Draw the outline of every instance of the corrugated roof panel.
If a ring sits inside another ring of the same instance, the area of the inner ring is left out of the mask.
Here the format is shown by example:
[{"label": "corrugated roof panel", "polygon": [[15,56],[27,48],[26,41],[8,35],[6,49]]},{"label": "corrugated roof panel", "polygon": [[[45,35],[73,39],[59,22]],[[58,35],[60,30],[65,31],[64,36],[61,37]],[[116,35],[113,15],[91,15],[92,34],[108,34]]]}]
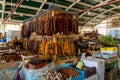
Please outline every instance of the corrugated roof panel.
[{"label": "corrugated roof panel", "polygon": [[114,9],[111,11],[120,12],[120,9],[116,8],[118,9]]},{"label": "corrugated roof panel", "polygon": [[81,2],[84,2],[92,5],[96,5],[100,3],[94,0],[81,0]]},{"label": "corrugated roof panel", "polygon": [[4,13],[4,18],[7,17],[8,14],[6,13]]},{"label": "corrugated roof panel", "polygon": [[119,6],[120,4],[120,2],[116,2],[118,3],[114,3],[114,5]]},{"label": "corrugated roof panel", "polygon": [[0,10],[2,10],[2,4],[0,4]]},{"label": "corrugated roof panel", "polygon": [[12,7],[8,5],[6,5],[5,8],[6,11],[11,11],[11,9],[13,6]]},{"label": "corrugated roof panel", "polygon": [[85,21],[90,19],[87,18],[82,18],[84,17],[80,18],[79,17],[79,21]]},{"label": "corrugated roof panel", "polygon": [[108,6],[103,6],[103,8],[108,9],[114,8],[112,6],[106,5]]},{"label": "corrugated roof panel", "polygon": [[111,12],[107,12],[103,14],[106,15],[111,15],[116,14]]},{"label": "corrugated roof panel", "polygon": [[28,16],[23,16],[16,15],[12,16],[12,19],[15,20],[25,20],[31,18]]},{"label": "corrugated roof panel", "polygon": [[2,18],[2,13],[0,13],[0,18]]},{"label": "corrugated roof panel", "polygon": [[6,0],[6,2],[17,3],[18,0]]},{"label": "corrugated roof panel", "polygon": [[25,8],[20,8],[20,7],[15,11],[18,12],[27,13],[32,14],[36,14],[37,11],[35,10],[33,10]]},{"label": "corrugated roof panel", "polygon": [[73,3],[66,0],[46,0],[49,2],[55,3],[67,6],[69,6]]},{"label": "corrugated roof panel", "polygon": [[31,0],[32,1],[28,0],[30,1],[23,0],[25,1],[21,4],[25,5],[35,7],[39,8],[40,7],[42,3],[35,2]]},{"label": "corrugated roof panel", "polygon": [[84,16],[92,18],[96,16],[97,15],[85,14]]},{"label": "corrugated roof panel", "polygon": [[100,13],[104,12],[100,10],[96,10],[94,9],[92,10],[91,11],[91,12]]},{"label": "corrugated roof panel", "polygon": [[75,13],[79,12],[78,11],[70,9],[67,11],[69,11],[75,14]]},{"label": "corrugated roof panel", "polygon": [[[28,1],[24,0],[22,3],[22,5],[25,5],[35,7],[39,8],[42,3],[37,2],[30,0]],[[15,3],[17,3],[18,0],[6,0],[6,2]]]},{"label": "corrugated roof panel", "polygon": [[43,7],[43,9],[48,9],[49,5],[47,4],[46,3]]},{"label": "corrugated roof panel", "polygon": [[89,8],[89,7],[81,5],[82,4],[76,4],[72,7],[80,9],[85,9]]}]

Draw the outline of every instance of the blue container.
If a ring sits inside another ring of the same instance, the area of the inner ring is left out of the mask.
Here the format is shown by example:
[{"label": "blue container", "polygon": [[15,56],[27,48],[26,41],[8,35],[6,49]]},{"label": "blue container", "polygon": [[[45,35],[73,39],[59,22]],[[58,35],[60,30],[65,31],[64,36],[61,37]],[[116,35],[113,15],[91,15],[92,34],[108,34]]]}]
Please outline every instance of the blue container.
[{"label": "blue container", "polygon": [[77,71],[78,73],[79,71],[79,75],[71,79],[72,80],[84,80],[85,78],[85,72],[74,68],[71,68]]}]

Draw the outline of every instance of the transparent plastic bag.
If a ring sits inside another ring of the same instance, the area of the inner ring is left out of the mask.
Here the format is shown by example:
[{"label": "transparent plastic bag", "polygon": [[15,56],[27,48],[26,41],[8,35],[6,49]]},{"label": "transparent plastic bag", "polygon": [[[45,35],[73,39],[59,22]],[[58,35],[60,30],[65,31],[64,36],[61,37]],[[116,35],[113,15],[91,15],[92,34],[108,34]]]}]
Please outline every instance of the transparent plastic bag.
[{"label": "transparent plastic bag", "polygon": [[17,72],[17,68],[18,70],[17,66],[16,68],[12,68],[6,69],[0,71],[0,80],[15,80]]},{"label": "transparent plastic bag", "polygon": [[50,63],[44,66],[43,68],[39,69],[28,69],[23,66],[23,71],[25,75],[25,80],[44,80],[42,76],[43,75],[45,75],[50,69],[55,67],[54,62],[53,62],[51,63]]}]

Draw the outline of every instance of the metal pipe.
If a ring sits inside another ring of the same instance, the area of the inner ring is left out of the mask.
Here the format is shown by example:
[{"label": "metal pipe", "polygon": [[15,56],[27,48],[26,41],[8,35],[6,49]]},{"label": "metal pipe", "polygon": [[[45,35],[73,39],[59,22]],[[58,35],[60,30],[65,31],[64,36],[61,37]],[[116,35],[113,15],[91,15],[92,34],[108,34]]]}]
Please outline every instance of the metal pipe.
[{"label": "metal pipe", "polygon": [[17,9],[24,0],[21,0],[17,1],[17,2],[14,7],[4,20],[3,19],[2,23],[3,25],[5,21],[10,17],[11,17],[12,13],[17,10]]},{"label": "metal pipe", "polygon": [[107,3],[101,4],[103,5],[96,6],[89,8],[88,8],[84,10],[79,11],[78,13],[79,13],[91,10],[104,6],[115,3],[120,2],[120,0],[115,0]]}]

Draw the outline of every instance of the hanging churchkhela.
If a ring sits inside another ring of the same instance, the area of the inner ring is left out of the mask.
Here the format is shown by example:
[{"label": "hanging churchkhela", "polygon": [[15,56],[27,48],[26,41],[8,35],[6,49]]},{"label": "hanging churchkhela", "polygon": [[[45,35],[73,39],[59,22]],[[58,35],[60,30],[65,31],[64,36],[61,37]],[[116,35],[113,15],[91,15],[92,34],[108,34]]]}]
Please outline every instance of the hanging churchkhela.
[{"label": "hanging churchkhela", "polygon": [[[22,29],[22,36],[24,37],[28,36],[26,37],[29,37],[29,34],[26,35],[24,32],[27,32],[24,30],[30,30],[28,31],[31,35],[32,32],[37,32],[38,35],[50,35],[50,36],[57,33],[61,33],[67,35],[69,35],[71,33],[75,34],[77,33],[76,20],[76,16],[73,14],[59,10],[50,10],[45,12],[41,14],[40,14],[35,18],[28,21],[24,22]],[[29,25],[29,29],[25,29],[26,26],[28,28]],[[29,23],[28,24],[28,25],[25,24]]]}]

